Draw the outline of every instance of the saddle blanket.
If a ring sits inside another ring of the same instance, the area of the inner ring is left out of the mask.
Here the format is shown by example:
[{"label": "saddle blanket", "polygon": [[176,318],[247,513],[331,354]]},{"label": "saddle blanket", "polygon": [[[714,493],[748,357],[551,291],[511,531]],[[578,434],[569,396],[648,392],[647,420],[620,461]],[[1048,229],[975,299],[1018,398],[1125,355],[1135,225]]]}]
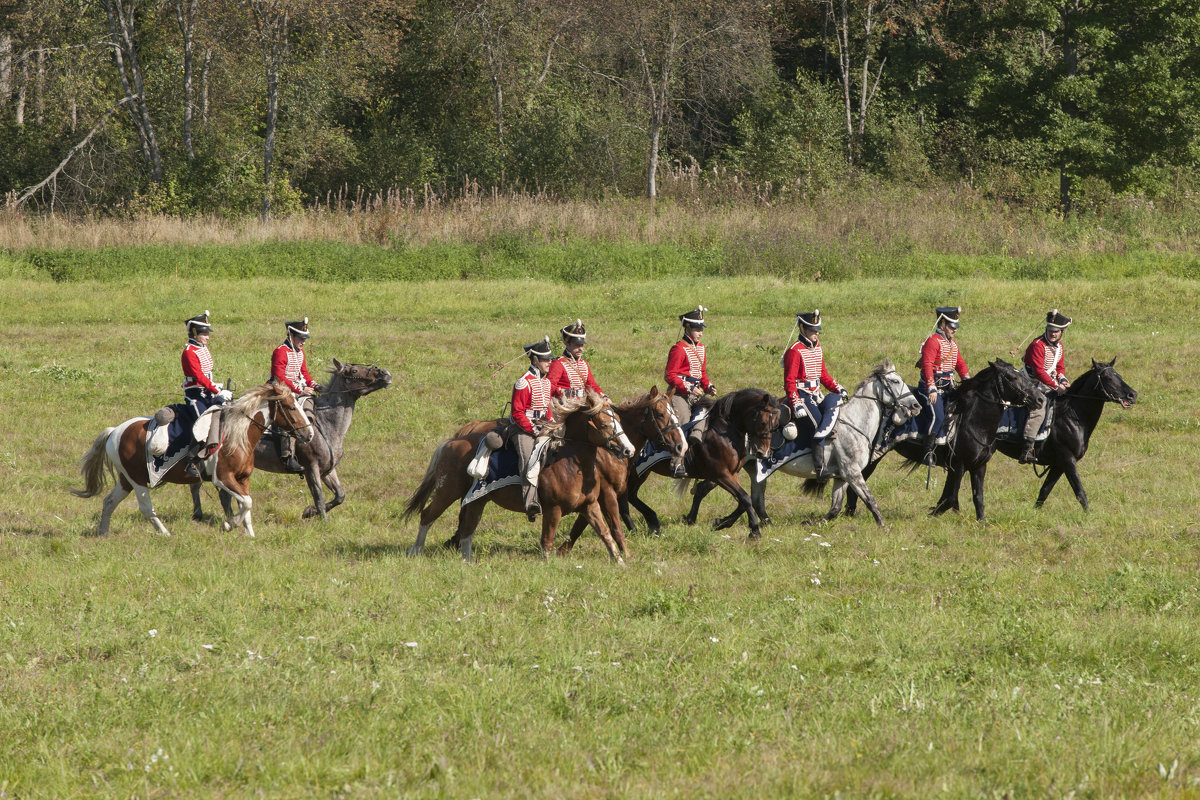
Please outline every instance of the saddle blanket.
[{"label": "saddle blanket", "polygon": [[[1015,406],[1004,409],[997,432],[997,439],[1019,441],[1024,441],[1024,428],[1029,416],[1029,409],[1022,407]],[[1055,403],[1047,397],[1050,404],[1040,429],[1035,437],[1035,442],[1041,442],[1047,439],[1054,419],[1055,411]]]},{"label": "saddle blanket", "polygon": [[[521,484],[523,479],[519,472],[519,457],[514,444],[510,443],[490,453],[487,475],[482,479],[475,480],[461,502],[464,506],[502,488]],[[531,462],[541,458],[550,439],[541,439],[535,447],[531,456]]]},{"label": "saddle blanket", "polygon": [[156,456],[150,452],[152,435],[161,427],[151,418],[142,418],[148,420],[146,431],[146,463],[149,481],[148,488],[154,488],[160,483],[173,466],[186,456],[193,442],[191,431],[195,419],[191,408],[185,404],[177,404],[169,406],[174,412],[174,419],[166,426],[167,446],[165,452]]},{"label": "saddle blanket", "polygon": [[[639,477],[644,475],[657,464],[671,458],[671,453],[660,448],[652,441],[647,441],[636,457],[634,463],[634,469]],[[707,417],[709,409],[706,408],[697,413],[696,417],[681,426],[681,430],[684,435],[685,439],[691,431],[699,422]]]},{"label": "saddle blanket", "polygon": [[[933,408],[928,404],[927,396],[915,387],[909,386],[910,391],[916,396],[921,407],[920,413],[899,426],[892,424],[890,413],[884,424],[883,434],[873,455],[874,459],[880,457],[895,445],[900,442],[924,438],[934,422]],[[956,422],[948,417],[936,439],[936,444],[945,445]]]}]

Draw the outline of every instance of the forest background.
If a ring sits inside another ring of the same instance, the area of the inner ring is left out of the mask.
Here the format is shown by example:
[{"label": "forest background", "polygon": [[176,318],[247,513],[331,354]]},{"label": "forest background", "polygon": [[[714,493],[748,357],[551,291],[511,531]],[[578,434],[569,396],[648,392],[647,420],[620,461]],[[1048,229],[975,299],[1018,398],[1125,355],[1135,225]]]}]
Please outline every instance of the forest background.
[{"label": "forest background", "polygon": [[121,214],[273,216],[313,207],[424,206],[487,193],[579,200],[665,195],[690,201],[819,204],[852,187],[868,198],[885,186],[968,195],[1021,213],[1135,215],[1151,210],[1189,219],[1195,210],[1200,135],[1200,11],[1188,0],[809,0],[775,3],[740,0],[354,0],[0,0],[0,190],[11,207]]}]

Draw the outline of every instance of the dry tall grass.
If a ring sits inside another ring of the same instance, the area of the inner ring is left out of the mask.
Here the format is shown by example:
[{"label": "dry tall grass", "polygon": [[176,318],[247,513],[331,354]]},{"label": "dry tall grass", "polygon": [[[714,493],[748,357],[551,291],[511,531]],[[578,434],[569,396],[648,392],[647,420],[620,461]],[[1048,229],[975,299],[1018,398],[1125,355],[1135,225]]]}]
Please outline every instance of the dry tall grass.
[{"label": "dry tall grass", "polygon": [[1067,254],[1118,254],[1145,247],[1164,252],[1194,252],[1200,245],[1195,208],[1164,211],[1144,202],[1115,206],[1103,216],[1062,220],[1051,214],[1006,206],[962,185],[920,189],[872,187],[825,194],[781,205],[768,205],[750,194],[735,202],[714,202],[682,181],[667,199],[651,204],[644,200],[621,198],[592,201],[561,200],[540,194],[487,192],[470,183],[446,194],[402,192],[333,196],[305,213],[263,221],[247,218],[141,216],[137,217],[40,215],[0,210],[0,247],[12,250],[110,247],[149,244],[201,245],[307,241],[329,241],[378,246],[417,246],[445,242],[473,243],[514,236],[534,244],[576,241],[613,241],[694,246],[782,239],[829,247],[857,246],[915,253],[1049,257]]}]

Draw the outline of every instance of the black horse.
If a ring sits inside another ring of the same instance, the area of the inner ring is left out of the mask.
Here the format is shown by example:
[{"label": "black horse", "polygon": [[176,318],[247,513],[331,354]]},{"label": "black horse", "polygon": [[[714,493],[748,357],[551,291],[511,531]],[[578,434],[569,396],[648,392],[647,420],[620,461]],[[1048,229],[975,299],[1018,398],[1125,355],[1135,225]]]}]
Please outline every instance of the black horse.
[{"label": "black horse", "polygon": [[[785,411],[776,398],[763,389],[744,389],[721,397],[712,403],[704,436],[699,445],[689,447],[683,459],[688,478],[712,481],[733,495],[739,505],[728,517],[717,520],[714,527],[719,530],[731,526],[743,510],[747,514],[751,538],[759,538],[759,519],[753,508],[750,496],[738,481],[737,472],[750,455],[765,457],[770,454],[771,436]],[[640,476],[631,465],[625,498],[620,504],[622,521],[627,529],[634,529],[628,505],[632,504],[644,517],[651,533],[659,533],[660,523],[657,513],[638,497],[638,490],[652,471],[669,477],[669,464],[665,459]],[[693,413],[706,406],[708,401],[701,399]]]},{"label": "black horse", "polygon": [[[970,472],[972,496],[978,522],[985,519],[983,494],[987,465],[996,448],[997,432],[1005,408],[1011,404],[1036,409],[1042,401],[1042,394],[1034,380],[1008,362],[997,358],[976,375],[963,381],[957,389],[947,400],[947,419],[952,421],[951,432],[946,443],[937,445],[934,452],[935,463],[948,471],[940,501],[929,511],[934,516],[959,508],[958,496],[964,472]],[[916,468],[923,463],[927,452],[925,442],[919,438],[896,442],[892,447]],[[846,515],[853,515],[857,504],[857,495],[851,494],[847,504]],[[880,459],[876,459],[863,470],[864,478],[872,474]]]},{"label": "black horse", "polygon": [[[1137,392],[1126,383],[1115,369],[1115,358],[1107,363],[1092,361],[1092,368],[1075,380],[1063,395],[1053,397],[1054,417],[1049,435],[1042,446],[1035,463],[1048,467],[1035,506],[1041,507],[1060,478],[1065,474],[1084,511],[1088,509],[1088,500],[1078,473],[1078,463],[1086,453],[1091,435],[1097,424],[1106,402],[1119,403],[1124,409],[1136,402]],[[1019,437],[1015,440],[1006,438],[999,441],[999,451],[1010,457],[1017,459],[1023,448],[1023,441]]]}]

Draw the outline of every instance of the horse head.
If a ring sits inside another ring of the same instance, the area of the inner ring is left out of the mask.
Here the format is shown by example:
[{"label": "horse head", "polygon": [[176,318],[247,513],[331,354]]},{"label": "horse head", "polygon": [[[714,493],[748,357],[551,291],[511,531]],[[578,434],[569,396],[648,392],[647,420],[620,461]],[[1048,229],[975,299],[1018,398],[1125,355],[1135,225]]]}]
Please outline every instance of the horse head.
[{"label": "horse head", "polygon": [[342,393],[358,398],[377,390],[389,387],[393,379],[389,371],[375,365],[352,363],[342,363],[336,358],[331,361],[333,365],[329,372],[333,377],[326,393],[331,394]]},{"label": "horse head", "polygon": [[745,432],[750,451],[761,458],[769,457],[771,453],[771,441],[773,432],[781,426],[782,406],[778,400],[768,392],[755,389],[748,389],[738,393],[745,396],[742,409],[737,419],[739,426]]},{"label": "horse head", "polygon": [[1005,403],[1034,409],[1039,408],[1044,399],[1044,394],[1040,389],[1040,384],[1022,370],[1018,370],[1011,364],[1001,359],[997,359],[988,363],[994,371],[995,378],[994,383],[999,399]]},{"label": "horse head", "polygon": [[556,422],[547,423],[546,430],[561,429],[565,438],[581,440],[598,447],[603,447],[620,458],[631,458],[636,451],[624,432],[622,425],[608,398],[590,391],[583,398],[557,399],[552,402]]},{"label": "horse head", "polygon": [[1092,359],[1092,369],[1095,374],[1098,390],[1105,400],[1118,403],[1124,408],[1129,407],[1137,401],[1137,392],[1129,386],[1115,369],[1115,357],[1112,361],[1105,363]]},{"label": "horse head", "polygon": [[890,359],[884,359],[856,390],[855,397],[862,396],[868,397],[879,403],[883,409],[891,411],[893,424],[899,426],[920,413],[921,407],[919,402],[908,385],[896,371]]},{"label": "horse head", "polygon": [[278,429],[292,433],[298,439],[303,442],[311,441],[314,435],[314,428],[291,390],[282,384],[277,384],[277,393],[265,395],[263,399],[267,402],[269,419]]},{"label": "horse head", "polygon": [[687,452],[687,443],[671,401],[673,390],[663,393],[658,391],[657,386],[653,386],[647,396],[647,403],[644,414],[644,422],[651,430],[646,432],[647,437],[663,450],[669,452],[674,457],[681,457]]}]

